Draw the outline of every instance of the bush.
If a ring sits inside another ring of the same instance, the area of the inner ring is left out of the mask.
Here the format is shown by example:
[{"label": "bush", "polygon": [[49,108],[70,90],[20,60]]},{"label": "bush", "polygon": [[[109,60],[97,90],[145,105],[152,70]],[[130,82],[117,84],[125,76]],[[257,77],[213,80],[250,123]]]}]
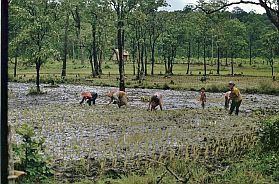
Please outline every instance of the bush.
[{"label": "bush", "polygon": [[279,152],[279,116],[278,116],[273,119],[264,121],[262,125],[262,127],[258,132],[259,142],[260,146],[263,151],[267,151],[267,150]]},{"label": "bush", "polygon": [[168,90],[172,88],[166,83],[163,85],[163,89],[166,90]]},{"label": "bush", "polygon": [[226,86],[222,85],[217,85],[213,84],[207,88],[206,91],[213,92],[223,92],[227,91],[227,90]]},{"label": "bush", "polygon": [[28,90],[28,95],[38,95],[45,94],[45,92],[39,91],[37,91],[36,87],[30,87],[29,92]]},{"label": "bush", "polygon": [[45,149],[44,144],[44,139],[42,138],[36,140],[34,137],[35,133],[33,128],[27,124],[23,124],[20,128],[16,129],[16,133],[17,133],[21,136],[23,140],[23,144],[17,145],[18,144],[13,145],[13,149],[15,153],[15,157],[19,159],[19,163],[15,163],[15,168],[20,170],[24,170],[27,174],[27,175],[24,179],[24,183],[41,183],[39,182],[46,179],[54,173],[48,164],[50,160],[48,156],[46,156],[44,149]]}]

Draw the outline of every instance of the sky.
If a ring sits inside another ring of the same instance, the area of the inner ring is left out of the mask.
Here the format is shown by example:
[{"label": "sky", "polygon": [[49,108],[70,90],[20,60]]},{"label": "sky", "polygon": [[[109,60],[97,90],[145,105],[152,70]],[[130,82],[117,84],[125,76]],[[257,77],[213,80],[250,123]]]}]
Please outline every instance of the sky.
[{"label": "sky", "polygon": [[[167,0],[167,3],[172,6],[164,8],[164,10],[172,11],[177,10],[181,10],[183,9],[185,5],[190,4],[195,5],[197,1],[198,0]],[[237,6],[241,8],[245,11],[248,12],[252,10],[253,10],[258,13],[263,13],[265,12],[264,8],[261,7],[256,5],[246,4],[238,4],[240,5],[235,5],[230,7],[229,10],[232,10],[233,8],[233,7]],[[229,2],[237,2],[237,0],[229,0]]]}]

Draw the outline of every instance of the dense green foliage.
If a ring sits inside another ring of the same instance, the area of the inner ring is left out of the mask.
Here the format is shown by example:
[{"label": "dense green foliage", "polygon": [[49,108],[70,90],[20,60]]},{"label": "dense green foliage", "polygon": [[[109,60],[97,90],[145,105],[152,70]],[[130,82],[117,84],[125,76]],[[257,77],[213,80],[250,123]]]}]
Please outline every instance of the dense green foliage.
[{"label": "dense green foliage", "polygon": [[48,177],[52,175],[52,170],[50,164],[50,158],[45,154],[44,139],[42,138],[38,139],[35,139],[35,132],[33,128],[27,124],[24,124],[16,130],[16,134],[17,132],[22,138],[23,143],[21,144],[15,144],[13,149],[15,153],[16,158],[19,161],[15,163],[15,168],[21,170],[25,171],[27,174],[23,179],[23,183],[37,183],[48,178]]},{"label": "dense green foliage", "polygon": [[[65,76],[67,59],[71,58],[75,65],[79,59],[83,65],[87,65],[84,60],[88,59],[91,66],[92,76],[101,75],[103,66],[103,62],[115,58],[114,54],[118,54],[111,50],[119,47],[118,43],[117,30],[122,29],[121,47],[129,52],[129,60],[133,62],[133,74],[137,74],[139,80],[142,75],[154,74],[154,63],[158,62],[165,66],[165,74],[173,74],[174,58],[185,58],[185,62],[192,63],[194,57],[200,61],[203,55],[205,64],[216,64],[218,58],[226,58],[226,65],[234,65],[234,58],[250,58],[250,65],[254,64],[255,57],[261,57],[273,66],[274,62],[273,58],[278,56],[278,32],[265,15],[244,11],[240,8],[235,8],[232,12],[224,11],[213,14],[207,15],[198,9],[186,8],[182,11],[166,12],[157,9],[166,5],[165,0],[136,1],[113,1],[109,0],[103,1],[85,1],[81,0],[73,2],[69,1],[48,1],[44,0],[36,2],[23,2],[16,0],[10,2],[9,37],[9,59],[14,62],[15,74],[17,65],[36,63],[37,71],[41,65],[51,58],[57,62],[63,61],[63,76]],[[114,2],[120,3],[123,7],[123,12],[119,18],[117,6],[113,6]],[[187,73],[192,70],[189,66]],[[151,70],[147,67],[151,63]]]},{"label": "dense green foliage", "polygon": [[262,150],[264,152],[268,150],[268,151],[272,151],[279,152],[279,119],[277,116],[276,118],[268,120],[264,122],[263,121],[263,125],[259,132],[259,138]]}]

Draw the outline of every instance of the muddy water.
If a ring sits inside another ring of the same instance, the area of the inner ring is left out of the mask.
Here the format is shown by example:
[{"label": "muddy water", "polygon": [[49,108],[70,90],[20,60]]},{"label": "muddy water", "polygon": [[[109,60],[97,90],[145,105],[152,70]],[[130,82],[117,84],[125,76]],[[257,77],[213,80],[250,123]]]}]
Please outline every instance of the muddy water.
[{"label": "muddy water", "polygon": [[[230,136],[250,129],[250,125],[254,126],[254,117],[251,115],[254,110],[262,109],[264,110],[268,109],[279,113],[279,97],[270,95],[251,95],[243,94],[243,103],[241,107],[241,112],[239,117],[231,116],[227,116],[227,112],[223,110],[224,94],[220,93],[207,93],[206,111],[202,111],[199,101],[199,93],[190,91],[159,90],[151,89],[126,89],[129,100],[129,107],[118,109],[115,105],[105,106],[110,99],[104,95],[109,91],[115,89],[110,87],[100,87],[77,85],[61,85],[57,88],[47,88],[42,86],[42,90],[46,92],[44,95],[32,96],[27,95],[30,88],[34,84],[16,83],[9,83],[9,122],[15,126],[19,126],[23,123],[28,123],[35,127],[37,136],[45,138],[48,152],[51,153],[54,158],[67,160],[76,159],[87,156],[91,157],[108,155],[108,157],[112,157],[111,155],[122,157],[128,153],[130,157],[141,155],[150,154],[154,151],[159,153],[164,152],[170,147],[177,147],[178,144],[203,144],[205,138],[217,136]],[[139,100],[143,96],[149,96],[158,91],[163,95],[164,109],[169,110],[167,113],[150,113],[146,111],[148,104]],[[96,91],[99,95],[96,101],[97,107],[79,106],[80,94],[83,91]],[[190,110],[181,112],[171,111],[173,109],[183,109]],[[14,139],[15,142],[20,142],[20,137],[15,134]]]},{"label": "muddy water", "polygon": [[[22,108],[31,106],[36,105],[59,104],[63,103],[70,104],[77,104],[81,100],[80,93],[83,91],[96,91],[99,95],[96,101],[96,103],[101,105],[106,104],[110,99],[104,95],[109,91],[116,88],[106,87],[74,85],[62,85],[58,88],[47,88],[42,85],[42,90],[48,93],[47,94],[38,96],[27,96],[29,90],[31,86],[34,86],[34,84],[27,83],[9,83],[9,87],[10,93],[16,97],[9,100],[9,108],[19,108],[18,104]],[[129,101],[129,106],[140,108],[147,108],[147,103],[141,101],[140,98],[143,96],[149,96],[156,92],[160,92],[163,95],[164,109],[172,109],[195,108],[200,108],[199,97],[199,92],[187,91],[161,90],[153,89],[131,89],[127,88],[126,90]],[[255,109],[270,109],[274,110],[278,112],[279,108],[279,97],[270,95],[247,94],[243,94],[243,102],[241,107],[241,111],[249,112]],[[224,93],[207,93],[207,100],[206,107],[223,107],[224,103]]]}]

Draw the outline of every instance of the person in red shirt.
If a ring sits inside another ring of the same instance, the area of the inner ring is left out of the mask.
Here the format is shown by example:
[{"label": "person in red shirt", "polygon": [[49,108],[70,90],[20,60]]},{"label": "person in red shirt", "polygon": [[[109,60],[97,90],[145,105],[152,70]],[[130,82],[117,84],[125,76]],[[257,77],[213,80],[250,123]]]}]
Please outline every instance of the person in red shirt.
[{"label": "person in red shirt", "polygon": [[90,92],[86,91],[81,93],[82,99],[80,102],[80,104],[81,106],[86,99],[88,101],[86,101],[90,107],[92,104],[92,102],[94,106],[95,104],[95,102],[98,96],[99,95],[95,92]]}]

